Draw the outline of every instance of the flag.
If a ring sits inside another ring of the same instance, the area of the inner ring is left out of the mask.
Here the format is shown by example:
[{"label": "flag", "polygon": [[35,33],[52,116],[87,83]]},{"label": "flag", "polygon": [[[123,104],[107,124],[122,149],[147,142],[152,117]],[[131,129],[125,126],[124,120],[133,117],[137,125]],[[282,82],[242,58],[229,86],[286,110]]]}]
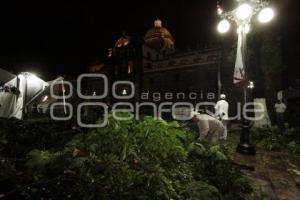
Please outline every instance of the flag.
[{"label": "flag", "polygon": [[244,51],[246,40],[246,33],[244,28],[240,27],[239,26],[238,33],[238,38],[237,53],[235,65],[234,75],[234,79],[233,80],[234,84],[239,84],[245,81],[246,79],[245,61],[244,58]]}]

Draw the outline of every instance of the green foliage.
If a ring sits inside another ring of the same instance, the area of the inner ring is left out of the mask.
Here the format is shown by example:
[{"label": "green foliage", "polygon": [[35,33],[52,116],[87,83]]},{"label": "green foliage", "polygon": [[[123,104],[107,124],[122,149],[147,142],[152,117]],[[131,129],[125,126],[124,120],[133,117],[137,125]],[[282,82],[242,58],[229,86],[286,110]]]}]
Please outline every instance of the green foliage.
[{"label": "green foliage", "polygon": [[[181,192],[187,183],[191,182],[192,176],[189,166],[186,161],[188,155],[184,147],[189,137],[189,133],[179,128],[177,123],[168,123],[162,120],[158,120],[148,117],[140,121],[118,121],[110,117],[109,124],[107,127],[91,131],[89,134],[82,134],[74,137],[66,146],[63,151],[52,154],[46,151],[34,151],[29,154],[31,158],[27,163],[28,168],[35,172],[34,176],[47,180],[57,177],[62,177],[62,179],[69,179],[71,175],[71,182],[74,188],[66,196],[71,195],[80,199],[181,199]],[[60,187],[67,187],[70,183],[69,181],[65,182],[60,180]],[[52,192],[53,198],[59,193]],[[62,156],[64,161],[62,165]]]},{"label": "green foliage", "polygon": [[189,184],[188,184],[186,188],[187,188],[184,192],[185,195],[187,200],[220,200],[221,198],[221,197],[217,188],[204,182],[200,181],[196,182],[192,182]]},{"label": "green foliage", "polygon": [[227,158],[226,154],[227,150],[219,146],[212,146],[205,144],[199,144],[195,143],[190,145],[189,149],[190,153],[189,160],[192,166],[194,176],[197,181],[204,181],[209,184],[215,186],[219,191],[223,199],[233,200],[244,199],[245,194],[250,194],[252,191],[251,187],[249,184],[249,180],[243,176],[238,170],[234,168],[232,162]]},{"label": "green foliage", "polygon": [[[267,88],[270,88],[273,84],[274,78],[276,78],[282,73],[285,68],[285,67],[282,62],[282,54],[280,46],[281,46],[280,42],[280,38],[275,36],[271,34],[271,36],[269,35],[263,35],[262,39],[261,52],[261,66],[265,75],[265,79]],[[279,81],[278,79],[277,82]]]},{"label": "green foliage", "polygon": [[251,135],[254,143],[261,149],[268,151],[284,152],[288,152],[293,154],[300,155],[300,129],[298,128],[293,128],[285,127],[285,129],[281,129],[275,126],[274,127],[270,127],[258,128],[252,129],[252,131]]},{"label": "green foliage", "polygon": [[[92,130],[88,133],[81,133],[74,136],[70,139],[64,138],[60,143],[56,144],[54,142],[62,138],[54,131],[63,130],[58,128],[47,128],[48,134],[52,132],[51,137],[42,135],[47,132],[36,125],[27,125],[26,134],[20,134],[20,139],[18,138],[19,132],[14,133],[12,137],[2,133],[1,134],[5,138],[0,140],[3,155],[15,155],[22,158],[15,160],[3,158],[4,162],[0,166],[1,184],[5,183],[8,187],[0,189],[0,195],[15,199],[21,198],[30,199],[78,199],[83,200],[101,199],[105,200],[122,199],[139,199],[143,200],[152,199],[186,199],[191,200],[226,199],[230,200],[241,199],[243,194],[247,194],[251,192],[247,181],[233,166],[224,149],[220,147],[194,143],[194,134],[179,126],[178,122],[172,122],[146,117],[139,121],[119,121],[110,116],[108,126],[106,127]],[[26,137],[33,139],[32,146],[27,142]],[[27,143],[21,144],[21,137]],[[15,122],[19,126],[23,126],[21,122]],[[25,130],[18,127],[18,131]],[[22,156],[26,152],[28,156]],[[48,139],[51,145],[47,144]],[[24,152],[20,152],[20,147]],[[13,136],[17,139],[12,140]]]},{"label": "green foliage", "polygon": [[268,32],[267,34],[263,34],[261,41],[261,47],[260,51],[261,61],[261,68],[263,72],[264,76],[265,90],[265,95],[267,102],[267,107],[270,111],[271,116],[273,112],[273,105],[274,105],[277,98],[277,92],[282,89],[282,72],[284,71],[285,67],[282,60],[281,43],[280,38],[276,34]]},{"label": "green foliage", "polygon": [[0,119],[0,150],[6,157],[10,157],[19,158],[23,157],[33,149],[41,149],[39,150],[48,149],[56,149],[62,146],[68,142],[76,133],[76,132],[72,130],[70,122],[56,122],[48,120],[48,121],[37,122],[35,121],[22,121],[14,119]]}]

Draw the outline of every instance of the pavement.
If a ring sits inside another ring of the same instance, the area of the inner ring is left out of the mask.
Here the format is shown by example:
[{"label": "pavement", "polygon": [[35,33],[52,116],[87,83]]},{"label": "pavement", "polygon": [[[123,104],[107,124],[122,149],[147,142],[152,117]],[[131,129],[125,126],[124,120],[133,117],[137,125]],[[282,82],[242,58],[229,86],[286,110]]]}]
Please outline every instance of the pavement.
[{"label": "pavement", "polygon": [[241,170],[244,174],[252,180],[253,187],[262,194],[266,194],[265,200],[300,200],[300,168],[298,167],[300,162],[300,157],[298,157],[283,153],[265,153],[259,153],[254,156],[246,156],[236,153],[234,156],[234,162]]}]

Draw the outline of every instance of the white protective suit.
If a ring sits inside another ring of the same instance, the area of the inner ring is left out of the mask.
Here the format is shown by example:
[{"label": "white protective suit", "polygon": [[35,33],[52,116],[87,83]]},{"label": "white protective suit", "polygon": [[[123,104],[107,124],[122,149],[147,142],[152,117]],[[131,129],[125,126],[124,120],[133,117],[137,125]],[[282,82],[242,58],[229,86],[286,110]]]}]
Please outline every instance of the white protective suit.
[{"label": "white protective suit", "polygon": [[223,134],[225,141],[227,138],[227,125],[229,118],[228,113],[229,105],[227,101],[223,99],[222,99],[220,100],[219,100],[215,106],[215,113],[218,118],[222,121],[224,128],[224,134]]},{"label": "white protective suit", "polygon": [[209,115],[205,114],[198,114],[198,115],[193,116],[197,118],[197,123],[199,130],[199,140],[201,141],[203,140],[207,140],[212,143],[215,143],[219,140],[225,137],[223,136],[224,132],[224,127],[222,123],[217,119]]}]

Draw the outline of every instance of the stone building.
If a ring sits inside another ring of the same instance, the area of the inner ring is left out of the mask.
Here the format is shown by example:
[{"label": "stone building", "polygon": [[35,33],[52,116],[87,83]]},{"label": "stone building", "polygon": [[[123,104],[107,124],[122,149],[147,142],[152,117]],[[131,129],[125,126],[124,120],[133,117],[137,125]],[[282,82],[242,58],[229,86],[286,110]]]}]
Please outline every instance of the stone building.
[{"label": "stone building", "polygon": [[[106,61],[104,63],[90,66],[89,71],[93,73],[102,73],[107,74],[110,84],[110,89],[115,81],[125,80],[132,81],[135,86],[135,96],[132,101],[139,102],[148,101],[158,103],[167,101],[176,102],[189,102],[193,104],[205,101],[216,102],[221,92],[227,94],[229,101],[233,102],[237,102],[240,96],[239,89],[234,87],[232,82],[233,72],[233,66],[228,65],[225,58],[228,51],[217,47],[208,47],[184,52],[176,49],[175,40],[167,28],[164,27],[161,20],[157,19],[154,23],[154,26],[147,31],[144,37],[131,37],[124,34],[116,42],[113,47],[108,50]],[[131,93],[129,85],[120,85],[117,89],[117,94],[121,95]],[[97,84],[90,82],[87,86],[90,94],[97,89]],[[106,101],[115,102],[119,101],[110,94]],[[236,109],[234,105],[230,110],[235,113]]]}]

